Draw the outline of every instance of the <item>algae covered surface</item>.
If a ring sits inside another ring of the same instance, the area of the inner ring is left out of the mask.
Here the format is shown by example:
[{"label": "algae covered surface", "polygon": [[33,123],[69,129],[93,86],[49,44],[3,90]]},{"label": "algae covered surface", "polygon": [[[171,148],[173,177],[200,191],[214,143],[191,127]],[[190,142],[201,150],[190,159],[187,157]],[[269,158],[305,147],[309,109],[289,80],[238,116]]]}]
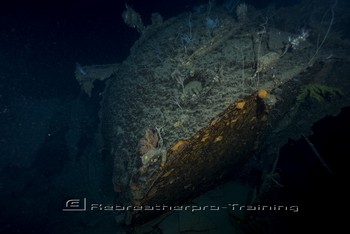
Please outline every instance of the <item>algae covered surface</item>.
[{"label": "algae covered surface", "polygon": [[[336,35],[329,34],[330,28],[336,28],[337,24],[333,22],[333,4],[325,4],[312,8],[307,1],[286,9],[270,7],[258,10],[249,5],[239,10],[229,10],[226,6],[209,2],[172,18],[164,19],[157,13],[152,15],[152,22],[149,26],[140,25],[139,16],[135,15],[135,24],[131,22],[126,23],[139,31],[140,37],[130,50],[130,55],[123,63],[119,64],[107,84],[101,105],[101,129],[108,152],[114,159],[114,187],[117,192],[131,189],[143,181],[148,181],[154,171],[166,164],[167,151],[182,141],[194,136],[197,132],[207,126],[230,105],[247,97],[258,90],[266,90],[269,95],[263,102],[272,110],[276,104],[283,102],[282,86],[318,63],[328,63],[336,61],[335,54],[343,59],[347,59],[346,50],[347,41]],[[315,19],[326,12],[322,25],[317,24]],[[126,11],[130,10],[129,14],[135,14],[128,5]],[[340,87],[335,87],[337,93],[341,93]],[[323,39],[331,42],[324,44]]]}]

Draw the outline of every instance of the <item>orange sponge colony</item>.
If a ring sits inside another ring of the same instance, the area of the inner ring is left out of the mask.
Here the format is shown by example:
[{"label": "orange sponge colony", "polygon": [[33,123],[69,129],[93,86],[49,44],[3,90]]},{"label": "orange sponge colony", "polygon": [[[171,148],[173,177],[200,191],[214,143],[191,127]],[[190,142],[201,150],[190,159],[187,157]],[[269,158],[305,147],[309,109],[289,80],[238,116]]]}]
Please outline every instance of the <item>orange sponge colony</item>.
[{"label": "orange sponge colony", "polygon": [[235,106],[236,106],[236,108],[240,110],[244,108],[245,104],[245,102],[244,101],[241,101],[237,102]]},{"label": "orange sponge colony", "polygon": [[266,90],[262,89],[261,88],[258,92],[258,96],[260,99],[264,99],[268,96],[268,92]]}]

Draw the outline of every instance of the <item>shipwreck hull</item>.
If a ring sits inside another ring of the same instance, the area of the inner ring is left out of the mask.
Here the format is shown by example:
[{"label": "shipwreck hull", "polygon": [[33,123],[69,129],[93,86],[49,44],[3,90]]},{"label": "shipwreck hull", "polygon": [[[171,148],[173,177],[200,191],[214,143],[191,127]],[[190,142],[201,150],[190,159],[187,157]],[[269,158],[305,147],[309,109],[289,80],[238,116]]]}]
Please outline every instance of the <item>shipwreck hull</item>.
[{"label": "shipwreck hull", "polygon": [[[213,119],[208,127],[202,129],[190,139],[180,140],[168,151],[166,164],[155,172],[153,177],[148,178],[152,181],[152,185],[147,191],[142,199],[133,201],[134,205],[151,206],[157,205],[176,206],[181,205],[202,193],[211,189],[229,178],[232,178],[255,152],[260,144],[260,137],[266,124],[267,118],[267,108],[263,102],[255,93],[243,100],[231,105],[223,112]],[[169,210],[165,209],[164,211],[148,211],[132,212],[131,224],[142,224],[152,219]]]},{"label": "shipwreck hull", "polygon": [[[286,83],[271,91],[268,95],[275,95],[278,91],[281,101],[271,108],[267,105],[265,97],[260,98],[257,91],[249,96],[230,105],[204,128],[199,131],[191,138],[178,140],[167,152],[167,160],[165,164],[157,168],[148,179],[148,187],[144,187],[136,180],[122,191],[118,191],[119,197],[123,197],[125,204],[131,205],[136,209],[125,212],[125,222],[130,225],[141,225],[167,212],[171,211],[168,207],[180,206],[204,192],[209,190],[228,179],[232,179],[239,174],[246,163],[258,155],[265,173],[269,173],[279,149],[290,138],[298,139],[303,135],[311,134],[310,128],[313,123],[328,115],[336,115],[342,107],[348,106],[350,102],[348,98],[350,87],[346,79],[347,68],[350,64],[346,61],[332,61],[328,63],[319,63],[302,72]],[[321,103],[309,96],[302,100],[298,99],[304,88],[316,83],[342,91],[338,93],[318,93],[324,98]],[[104,112],[105,121],[103,126],[108,126],[110,116]],[[112,128],[103,129],[104,136],[110,136]],[[156,209],[146,211],[152,207]]]},{"label": "shipwreck hull", "polygon": [[[261,178],[256,178],[257,186],[275,172],[274,168],[278,159],[279,149],[289,140],[311,135],[312,124],[328,115],[336,115],[342,107],[349,106],[350,83],[348,79],[349,65],[349,48],[347,42],[329,36],[332,46],[322,48],[326,53],[337,52],[339,57],[329,57],[316,56],[320,48],[307,40],[297,49],[290,47],[288,39],[289,31],[284,32],[274,28],[261,32],[261,20],[257,17],[252,17],[249,22],[239,23],[229,14],[221,8],[217,8],[215,13],[221,16],[222,24],[209,34],[207,28],[201,22],[206,13],[190,14],[185,13],[179,16],[143,29],[141,37],[132,48],[130,56],[122,63],[100,68],[100,72],[104,74],[108,71],[108,79],[101,104],[100,118],[101,122],[100,128],[105,148],[113,163],[113,183],[117,203],[131,208],[118,214],[123,217],[118,219],[129,225],[141,225],[167,212],[172,211],[170,207],[182,205],[199,195],[232,178],[239,178],[248,162],[253,162],[255,168],[261,172]],[[178,28],[185,34],[189,31],[182,25],[189,21],[198,26],[196,33],[193,37],[199,39],[188,44],[179,43]],[[90,93],[93,80],[104,80],[99,76],[91,78],[84,82],[86,91]],[[301,8],[293,8],[296,16]],[[281,8],[280,18],[286,13]],[[148,151],[144,144],[140,148],[140,143],[147,143]],[[168,207],[159,209],[154,206]]]}]

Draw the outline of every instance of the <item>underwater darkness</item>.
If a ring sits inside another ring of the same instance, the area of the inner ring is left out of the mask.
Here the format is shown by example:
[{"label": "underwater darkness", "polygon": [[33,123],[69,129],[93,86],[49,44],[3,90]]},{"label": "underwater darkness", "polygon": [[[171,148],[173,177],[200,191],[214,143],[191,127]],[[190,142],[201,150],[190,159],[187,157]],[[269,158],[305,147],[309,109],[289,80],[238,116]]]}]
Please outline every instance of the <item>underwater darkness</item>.
[{"label": "underwater darkness", "polygon": [[[131,0],[127,1],[115,0],[85,0],[59,1],[21,0],[7,1],[0,1],[0,210],[0,233],[51,233],[52,227],[76,224],[86,219],[96,219],[85,214],[67,214],[62,212],[63,201],[72,197],[90,197],[112,202],[114,193],[111,181],[111,168],[86,156],[100,151],[94,137],[99,123],[98,112],[104,83],[96,82],[91,99],[82,92],[74,76],[76,62],[83,65],[120,63],[129,55],[129,49],[139,37],[139,33],[125,24],[120,16],[125,8],[125,2],[139,12],[148,25],[151,13],[158,12],[167,19],[208,1],[200,0]],[[341,225],[335,218],[340,215],[345,187],[346,158],[349,154],[350,107],[345,107],[337,117],[327,117],[312,126],[313,135],[308,137],[332,171],[331,176],[324,167],[303,137],[297,141],[290,140],[280,151],[280,160],[277,167],[281,175],[281,180],[285,187],[281,197],[287,201],[295,202],[306,209],[299,216],[285,219],[286,233],[301,232],[303,226],[309,230],[324,230],[333,231],[335,226]],[[292,6],[298,0],[246,0],[245,3],[262,8],[273,2],[277,7]],[[113,219],[109,215],[105,226],[113,226]],[[71,174],[72,169],[77,168],[77,174]],[[80,233],[79,229],[73,229],[71,233]],[[113,228],[108,233],[118,233]],[[91,234],[95,225],[91,224]],[[67,166],[68,161],[73,163]]]},{"label": "underwater darkness", "polygon": [[[348,121],[350,114],[350,107],[345,107],[337,117],[327,117],[315,123],[312,128],[313,134],[309,138],[323,159],[331,169],[331,174],[325,168],[312,150],[309,144],[302,138],[297,141],[290,140],[280,151],[280,160],[277,167],[281,172],[281,177],[286,188],[283,192],[283,196],[286,201],[293,201],[298,203],[304,210],[298,218],[288,220],[293,224],[289,225],[297,231],[300,230],[300,226],[294,224],[303,224],[304,230],[314,231],[318,230],[329,231],[339,230],[345,224],[339,223],[338,216],[343,206],[343,199],[346,199],[344,183],[345,183],[347,166],[345,161],[348,154],[348,141],[346,136],[350,129],[350,125]],[[330,214],[337,214],[333,216]]]}]

